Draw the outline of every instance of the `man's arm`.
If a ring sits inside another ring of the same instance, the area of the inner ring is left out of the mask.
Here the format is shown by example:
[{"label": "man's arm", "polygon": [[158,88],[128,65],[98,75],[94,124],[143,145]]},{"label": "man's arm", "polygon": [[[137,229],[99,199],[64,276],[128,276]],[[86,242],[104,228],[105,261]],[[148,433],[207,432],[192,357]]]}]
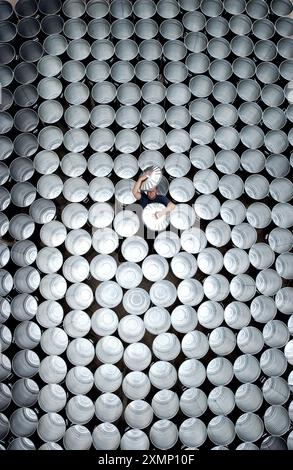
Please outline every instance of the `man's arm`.
[{"label": "man's arm", "polygon": [[140,200],[141,198],[141,186],[144,181],[149,177],[147,176],[149,175],[145,174],[139,177],[132,190],[132,192],[136,200]]},{"label": "man's arm", "polygon": [[156,212],[155,215],[156,218],[159,218],[172,212],[175,208],[176,207],[174,203],[170,201],[167,205],[166,208],[161,211]]}]

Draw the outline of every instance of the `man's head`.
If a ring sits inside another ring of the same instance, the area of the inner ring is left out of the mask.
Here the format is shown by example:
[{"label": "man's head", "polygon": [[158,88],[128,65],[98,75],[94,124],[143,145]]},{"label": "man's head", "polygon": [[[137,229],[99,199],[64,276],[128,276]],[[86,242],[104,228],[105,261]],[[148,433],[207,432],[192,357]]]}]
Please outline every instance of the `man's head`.
[{"label": "man's head", "polygon": [[157,188],[155,187],[147,191],[147,195],[149,199],[155,199],[157,195]]}]

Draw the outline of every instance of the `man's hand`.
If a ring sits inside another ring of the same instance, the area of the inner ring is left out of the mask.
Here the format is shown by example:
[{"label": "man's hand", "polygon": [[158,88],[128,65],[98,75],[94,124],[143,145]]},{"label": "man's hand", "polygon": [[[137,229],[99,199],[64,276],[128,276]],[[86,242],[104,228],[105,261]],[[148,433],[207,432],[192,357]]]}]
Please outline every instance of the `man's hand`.
[{"label": "man's hand", "polygon": [[151,173],[150,172],[146,172],[148,173],[143,173],[145,174],[141,175],[139,179],[143,182],[144,181],[149,177]]},{"label": "man's hand", "polygon": [[155,212],[154,216],[157,220],[158,219],[165,215],[165,211],[163,210],[161,211],[159,211]]}]

